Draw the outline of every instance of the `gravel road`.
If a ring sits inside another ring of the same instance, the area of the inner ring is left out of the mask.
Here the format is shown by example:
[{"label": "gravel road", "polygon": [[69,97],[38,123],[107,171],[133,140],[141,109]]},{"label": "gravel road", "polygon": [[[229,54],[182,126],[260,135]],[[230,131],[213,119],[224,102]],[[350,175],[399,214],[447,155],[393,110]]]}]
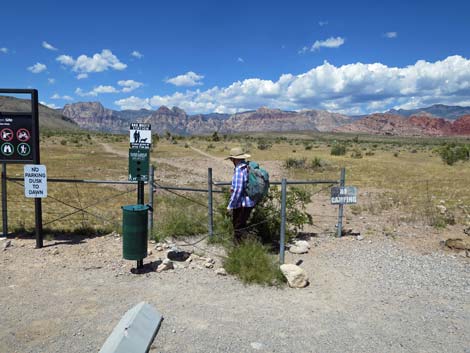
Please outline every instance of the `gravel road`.
[{"label": "gravel road", "polygon": [[[150,352],[372,352],[441,352],[470,353],[470,259],[444,251],[421,254],[392,239],[380,236],[371,236],[359,241],[351,237],[340,239],[323,236],[311,238],[312,250],[306,255],[286,255],[287,263],[300,259],[311,280],[310,286],[304,289],[275,288],[244,285],[231,276],[223,277],[215,274],[214,270],[196,266],[159,273],[152,271],[139,275],[130,273],[133,262],[121,260],[121,243],[119,238],[108,236],[95,238],[76,238],[59,241],[46,241],[44,249],[34,249],[34,239],[12,239],[10,247],[2,252],[4,241],[0,241],[0,352],[10,353],[97,352],[113,328],[128,309],[141,301],[148,301],[164,315],[163,323]],[[144,261],[148,264],[165,255],[153,250],[153,254]]]}]

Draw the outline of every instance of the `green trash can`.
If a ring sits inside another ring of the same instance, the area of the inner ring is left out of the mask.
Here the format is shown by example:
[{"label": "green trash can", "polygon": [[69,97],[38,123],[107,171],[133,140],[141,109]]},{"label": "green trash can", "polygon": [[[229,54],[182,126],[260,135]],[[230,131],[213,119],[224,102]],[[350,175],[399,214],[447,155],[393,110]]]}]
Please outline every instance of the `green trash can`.
[{"label": "green trash can", "polygon": [[122,206],[123,214],[122,232],[123,238],[123,258],[129,260],[142,260],[147,257],[148,221],[148,212],[151,206],[147,205],[135,204],[137,205],[130,205]]}]

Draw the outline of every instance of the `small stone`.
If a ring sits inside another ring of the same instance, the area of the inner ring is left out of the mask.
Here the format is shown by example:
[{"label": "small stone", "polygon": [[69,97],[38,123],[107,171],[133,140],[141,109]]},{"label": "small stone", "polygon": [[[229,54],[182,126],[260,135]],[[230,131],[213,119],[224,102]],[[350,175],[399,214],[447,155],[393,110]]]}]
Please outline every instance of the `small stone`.
[{"label": "small stone", "polygon": [[215,273],[218,275],[222,276],[226,276],[227,274],[226,270],[223,268],[219,268],[215,270]]},{"label": "small stone", "polygon": [[209,269],[213,268],[214,265],[212,263],[208,262],[207,261],[204,265],[205,267]]},{"label": "small stone", "polygon": [[150,241],[151,244],[155,244],[157,242],[154,240],[150,240]]},{"label": "small stone", "polygon": [[289,247],[289,252],[295,254],[301,254],[308,253],[308,248],[306,247],[298,246],[294,245]]},{"label": "small stone", "polygon": [[52,252],[53,255],[58,255],[59,253],[59,249],[55,248]]},{"label": "small stone", "polygon": [[157,267],[156,272],[160,272],[172,269],[174,269],[174,266],[172,261],[168,259],[166,259]]},{"label": "small stone", "polygon": [[3,246],[3,251],[4,251],[9,247],[11,246],[11,240],[6,240]]},{"label": "small stone", "polygon": [[257,342],[253,342],[250,344],[253,349],[256,350],[260,350],[264,349],[265,345],[263,343]]},{"label": "small stone", "polygon": [[163,251],[163,247],[161,246],[157,246],[156,245],[155,250],[160,252]]},{"label": "small stone", "polygon": [[309,283],[308,277],[306,273],[303,269],[296,265],[292,264],[284,264],[279,267],[281,271],[286,278],[290,287],[297,288],[302,288],[306,287]]},{"label": "small stone", "polygon": [[439,211],[441,214],[445,214],[447,210],[447,208],[443,205],[437,205],[436,207]]},{"label": "small stone", "polygon": [[364,239],[365,238],[361,235],[357,236],[356,239],[360,241]]},{"label": "small stone", "polygon": [[153,254],[151,249],[150,251],[149,249],[148,254],[148,256],[151,256]]}]

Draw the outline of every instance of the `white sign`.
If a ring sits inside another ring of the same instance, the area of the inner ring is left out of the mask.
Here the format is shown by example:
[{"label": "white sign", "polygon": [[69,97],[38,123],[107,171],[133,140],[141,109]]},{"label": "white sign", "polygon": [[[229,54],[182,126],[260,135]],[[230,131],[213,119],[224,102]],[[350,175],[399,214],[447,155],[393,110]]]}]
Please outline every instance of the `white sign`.
[{"label": "white sign", "polygon": [[356,204],[357,202],[357,189],[358,188],[349,186],[347,187],[332,187],[331,190],[331,203],[334,204]]},{"label": "white sign", "polygon": [[146,123],[131,123],[130,128],[130,148],[143,149],[149,149],[151,144],[152,133],[151,129],[151,125]]},{"label": "white sign", "polygon": [[47,197],[47,174],[45,165],[24,165],[24,185],[25,197],[30,198],[43,198]]}]

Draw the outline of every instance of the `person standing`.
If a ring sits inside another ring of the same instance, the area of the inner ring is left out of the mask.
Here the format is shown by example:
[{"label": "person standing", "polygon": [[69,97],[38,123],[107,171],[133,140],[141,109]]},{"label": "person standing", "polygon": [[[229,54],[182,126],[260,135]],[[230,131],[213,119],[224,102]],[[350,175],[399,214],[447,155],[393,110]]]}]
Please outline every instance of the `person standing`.
[{"label": "person standing", "polygon": [[232,214],[232,219],[234,231],[234,239],[235,243],[239,244],[247,234],[247,222],[252,210],[256,203],[246,195],[245,190],[248,179],[248,167],[246,159],[250,157],[241,147],[236,147],[231,149],[230,154],[226,159],[230,159],[234,165],[234,172],[230,191],[231,195],[227,208]]}]

